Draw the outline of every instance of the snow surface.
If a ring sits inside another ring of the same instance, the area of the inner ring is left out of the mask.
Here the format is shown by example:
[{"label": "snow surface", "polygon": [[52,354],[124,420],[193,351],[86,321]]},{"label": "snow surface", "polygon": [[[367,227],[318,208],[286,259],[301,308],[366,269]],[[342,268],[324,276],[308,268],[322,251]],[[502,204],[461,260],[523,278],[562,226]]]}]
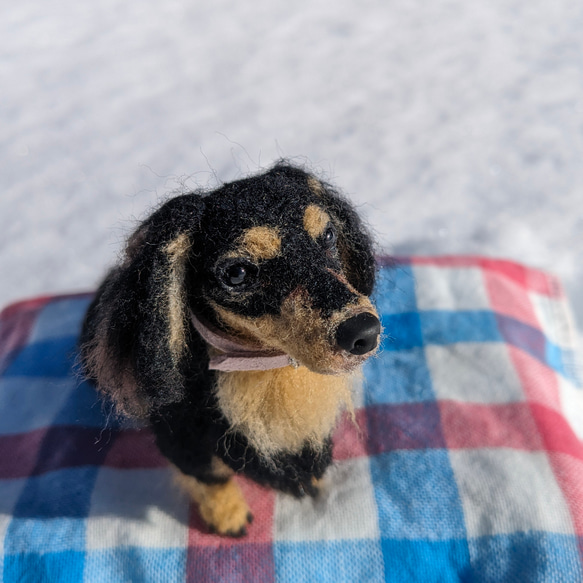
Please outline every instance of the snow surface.
[{"label": "snow surface", "polygon": [[385,249],[400,254],[476,253],[512,259],[552,271],[562,278],[583,329],[583,263],[579,259],[583,230],[583,3],[570,0],[437,0],[430,2],[419,0],[258,0],[254,2],[153,0],[21,0],[3,5],[0,21],[0,305],[30,295],[92,289],[116,257],[126,235],[150,208],[170,192],[210,186],[255,172],[283,155],[307,163],[337,184],[360,205]]}]

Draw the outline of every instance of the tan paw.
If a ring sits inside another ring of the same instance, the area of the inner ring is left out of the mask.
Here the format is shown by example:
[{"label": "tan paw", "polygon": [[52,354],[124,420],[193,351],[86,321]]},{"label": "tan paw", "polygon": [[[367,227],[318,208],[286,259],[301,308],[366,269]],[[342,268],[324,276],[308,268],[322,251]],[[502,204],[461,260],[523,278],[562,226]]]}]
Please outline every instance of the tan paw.
[{"label": "tan paw", "polygon": [[239,487],[232,479],[223,484],[206,486],[207,493],[199,503],[199,509],[201,516],[211,531],[223,535],[238,537],[247,535],[247,527],[252,521],[253,517]]},{"label": "tan paw", "polygon": [[208,526],[210,531],[223,535],[238,537],[246,535],[247,525],[253,521],[252,515],[240,489],[234,480],[230,479],[224,483],[216,484],[204,484],[193,477],[182,474],[179,470],[175,468],[176,474],[175,478],[177,483],[191,498],[198,506],[200,514]]}]

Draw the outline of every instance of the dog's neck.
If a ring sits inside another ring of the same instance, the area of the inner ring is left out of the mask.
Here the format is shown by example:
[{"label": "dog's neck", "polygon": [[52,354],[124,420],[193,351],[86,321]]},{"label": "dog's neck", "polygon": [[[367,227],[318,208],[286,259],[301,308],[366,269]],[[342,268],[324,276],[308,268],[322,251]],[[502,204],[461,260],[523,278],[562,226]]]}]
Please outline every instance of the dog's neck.
[{"label": "dog's neck", "polygon": [[296,364],[290,356],[280,351],[264,349],[257,345],[243,344],[227,334],[213,327],[209,323],[204,323],[191,311],[191,320],[194,327],[204,340],[219,353],[210,355],[209,369],[226,372],[243,371],[256,371],[276,369]]}]

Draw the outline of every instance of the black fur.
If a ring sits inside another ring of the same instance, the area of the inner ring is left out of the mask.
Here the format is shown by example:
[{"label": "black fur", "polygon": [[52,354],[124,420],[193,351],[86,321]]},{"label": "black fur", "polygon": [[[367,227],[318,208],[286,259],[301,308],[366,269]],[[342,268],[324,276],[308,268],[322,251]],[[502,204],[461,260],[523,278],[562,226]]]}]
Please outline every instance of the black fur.
[{"label": "black fur", "polygon": [[[329,438],[319,449],[306,445],[300,453],[282,453],[268,459],[251,447],[244,436],[231,428],[218,406],[214,391],[216,373],[208,369],[208,348],[188,319],[188,309],[182,314],[187,349],[177,355],[169,344],[169,298],[164,293],[172,277],[167,245],[184,233],[190,243],[184,276],[184,299],[189,309],[216,326],[221,327],[210,301],[251,319],[267,314],[277,315],[285,298],[300,286],[308,293],[313,308],[324,318],[357,300],[358,294],[370,295],[374,286],[375,267],[371,240],[353,207],[329,185],[321,183],[320,193],[310,187],[306,171],[282,162],[264,174],[230,183],[210,193],[192,193],[171,199],[149,217],[130,238],[123,262],[109,273],[86,314],[80,346],[87,374],[127,412],[147,417],[162,453],[183,472],[209,484],[222,480],[211,471],[211,456],[217,456],[229,467],[258,481],[299,496],[316,493],[311,479],[320,478],[331,461],[331,446]],[[276,227],[282,235],[281,254],[262,263],[258,277],[248,289],[234,293],[225,283],[219,260],[245,230],[257,225]],[[327,211],[338,234],[337,246],[331,249],[313,241],[301,227],[303,214],[308,204],[317,204]],[[343,274],[354,289],[348,288],[336,274]],[[130,385],[119,393],[116,386]]]}]

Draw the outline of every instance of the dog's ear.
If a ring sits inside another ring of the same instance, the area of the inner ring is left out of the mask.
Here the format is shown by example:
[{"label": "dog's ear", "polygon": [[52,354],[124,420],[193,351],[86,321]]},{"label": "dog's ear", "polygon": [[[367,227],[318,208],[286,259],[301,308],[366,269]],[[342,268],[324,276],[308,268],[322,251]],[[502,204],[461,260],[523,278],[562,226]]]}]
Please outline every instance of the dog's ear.
[{"label": "dog's ear", "polygon": [[347,278],[351,285],[360,293],[367,296],[371,295],[375,284],[376,270],[373,241],[371,236],[357,213],[349,201],[340,194],[330,185],[323,183],[311,176],[308,180],[311,189],[318,194],[325,204],[327,212],[332,215],[338,229],[338,248]]},{"label": "dog's ear", "polygon": [[205,199],[195,194],[188,194],[171,199],[146,220],[129,239],[124,258],[121,265],[112,270],[101,286],[86,316],[81,341],[81,353],[85,371],[96,383],[102,391],[110,395],[120,410],[128,414],[142,416],[156,408],[180,400],[184,391],[184,376],[189,357],[187,346],[189,326],[185,279],[194,255],[192,249],[199,232]]}]

